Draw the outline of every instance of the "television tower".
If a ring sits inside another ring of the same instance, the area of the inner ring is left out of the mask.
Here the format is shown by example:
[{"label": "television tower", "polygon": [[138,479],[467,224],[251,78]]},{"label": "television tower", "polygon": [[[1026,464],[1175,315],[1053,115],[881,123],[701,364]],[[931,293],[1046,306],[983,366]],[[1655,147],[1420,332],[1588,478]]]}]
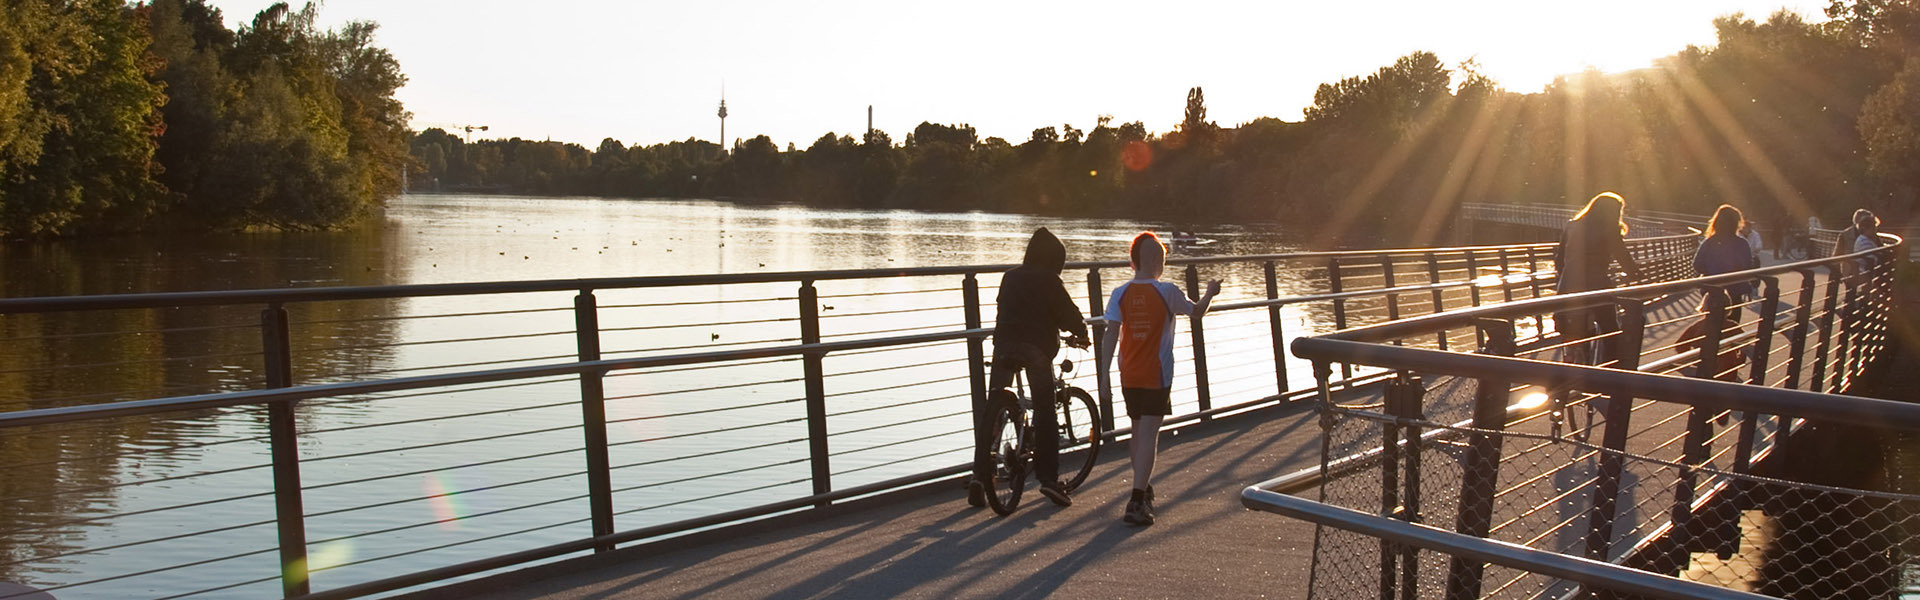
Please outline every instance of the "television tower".
[{"label": "television tower", "polygon": [[728,143],[725,136],[725,120],[728,114],[724,98],[724,83],[722,91],[718,112],[718,116],[720,120],[720,136],[719,143],[722,149],[723,154],[728,153]]}]

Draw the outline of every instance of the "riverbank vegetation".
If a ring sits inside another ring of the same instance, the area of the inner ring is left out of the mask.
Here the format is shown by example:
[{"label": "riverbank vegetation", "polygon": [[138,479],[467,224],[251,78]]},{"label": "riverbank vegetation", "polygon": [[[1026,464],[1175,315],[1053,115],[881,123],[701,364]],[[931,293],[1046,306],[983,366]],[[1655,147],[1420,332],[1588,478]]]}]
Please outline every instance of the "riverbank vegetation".
[{"label": "riverbank vegetation", "polygon": [[392,55],[372,43],[376,25],[359,21],[333,31],[316,28],[314,4],[296,11],[283,3],[266,9],[236,31],[227,27],[219,10],[203,0],[159,0],[130,6],[120,0],[17,0],[0,9],[0,237],[31,237],[163,227],[230,229],[258,226],[298,229],[331,227],[372,211],[399,189],[407,146],[406,112],[392,93],[406,81]]},{"label": "riverbank vegetation", "polygon": [[1737,15],[1716,20],[1717,45],[1686,48],[1649,69],[1611,75],[1591,71],[1561,77],[1540,93],[1513,93],[1477,71],[1472,61],[1450,65],[1431,53],[1413,53],[1370,74],[1321,85],[1299,121],[1263,118],[1225,128],[1207,117],[1203,89],[1190,90],[1181,123],[1165,133],[1099,116],[1087,130],[1068,125],[1035,129],[1027,139],[981,138],[970,126],[923,123],[898,140],[886,132],[829,134],[783,148],[765,135],[735,141],[727,148],[699,140],[630,147],[608,138],[595,147],[515,139],[473,142],[430,128],[412,139],[415,189],[645,197],[733,197],[831,206],[955,210],[969,209],[1184,219],[1316,220],[1314,229],[1331,232],[1373,230],[1413,244],[1440,240],[1453,206],[1466,201],[1575,203],[1607,188],[1623,193],[1635,207],[1706,213],[1722,201],[1748,207],[1749,214],[1774,224],[1803,223],[1810,213],[1834,223],[1860,205],[1905,222],[1912,212],[1920,168],[1920,2],[1855,0],[1833,4],[1828,21],[1813,24],[1787,12],[1759,20]]}]

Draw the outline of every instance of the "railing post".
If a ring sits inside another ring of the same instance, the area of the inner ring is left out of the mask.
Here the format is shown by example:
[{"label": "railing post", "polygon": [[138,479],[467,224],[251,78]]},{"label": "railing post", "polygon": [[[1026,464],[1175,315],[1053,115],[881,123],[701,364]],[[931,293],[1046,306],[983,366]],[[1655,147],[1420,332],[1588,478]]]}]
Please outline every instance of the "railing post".
[{"label": "railing post", "polygon": [[[1405,443],[1404,458],[1406,463],[1400,514],[1402,520],[1412,523],[1421,522],[1422,428],[1412,423],[1423,419],[1424,382],[1418,375],[1412,375],[1402,378],[1402,401],[1399,407],[1400,411],[1396,416],[1408,422],[1403,431]],[[1410,545],[1403,545],[1401,549],[1401,600],[1415,600],[1418,596],[1418,550]]]},{"label": "railing post", "polygon": [[[614,528],[606,420],[603,370],[580,373],[581,409],[591,522],[591,529],[595,537],[614,534]],[[596,299],[591,289],[582,289],[575,299],[576,332],[578,355],[581,363],[601,360],[601,349]],[[602,543],[595,546],[596,553],[614,550],[612,543]]]},{"label": "railing post", "polygon": [[1527,252],[1528,276],[1532,292],[1532,297],[1537,298],[1541,296],[1541,284],[1538,278],[1538,248],[1529,246]]},{"label": "railing post", "polygon": [[[1380,259],[1382,269],[1383,287],[1388,289],[1396,287],[1396,280],[1393,260],[1390,255],[1382,255]],[[1389,320],[1399,320],[1398,294],[1390,292],[1386,296]],[[1397,345],[1399,340],[1395,340]]]},{"label": "railing post", "polygon": [[[968,365],[971,405],[974,425],[976,460],[992,442],[987,439],[987,433],[991,426],[987,401],[988,375],[985,370],[984,338],[968,337],[966,341],[968,356]],[[983,325],[978,281],[975,273],[966,273],[963,282],[963,304],[966,326],[969,330],[980,329]],[[1105,392],[1107,381],[1103,368],[1100,382]],[[1102,393],[1103,399],[1108,401],[1110,394]],[[976,470],[983,467],[975,465]]]},{"label": "railing post", "polygon": [[[1269,320],[1278,395],[1284,395],[1290,391],[1287,368],[1285,345],[1283,330],[1283,319],[1281,305],[1271,303],[1267,308]],[[1264,273],[1266,289],[1266,298],[1271,302],[1277,300],[1279,296],[1275,261],[1269,260],[1264,262]]]},{"label": "railing post", "polygon": [[1467,277],[1469,284],[1471,306],[1479,307],[1482,303],[1480,287],[1477,282],[1479,278],[1478,269],[1478,263],[1475,251],[1470,249],[1465,252],[1465,257],[1467,273]]},{"label": "railing post", "polygon": [[[1401,427],[1398,421],[1389,419],[1381,421],[1381,455],[1380,514],[1393,518],[1400,512],[1400,485],[1399,476],[1401,461],[1399,440]],[[1378,596],[1380,600],[1393,600],[1396,587],[1397,561],[1399,550],[1395,543],[1383,537],[1378,541]],[[1395,414],[1403,400],[1401,387],[1397,378],[1389,383],[1384,393],[1385,411],[1390,415]]]},{"label": "railing post", "polygon": [[[1763,288],[1761,301],[1758,306],[1759,318],[1755,343],[1753,347],[1748,384],[1766,386],[1768,372],[1780,302],[1779,281],[1777,277],[1762,277]],[[1738,473],[1748,472],[1756,440],[1757,416],[1749,412],[1742,421],[1738,445],[1736,449],[1734,470]]]},{"label": "railing post", "polygon": [[[1806,340],[1810,328],[1816,278],[1815,274],[1809,269],[1796,270],[1801,278],[1801,285],[1795,312],[1794,324],[1788,335],[1787,377],[1784,387],[1791,389],[1800,389],[1805,360]],[[1785,434],[1788,422],[1783,422],[1782,427]]]},{"label": "railing post", "polygon": [[[268,424],[283,593],[287,598],[310,594],[311,588],[305,526],[297,426],[293,401],[277,401],[268,405]],[[293,385],[290,336],[287,312],[281,304],[269,304],[260,315],[267,388],[287,388]]]},{"label": "railing post", "polygon": [[[1098,361],[1099,346],[1105,338],[1108,325],[1104,318],[1104,305],[1101,279],[1098,267],[1089,268],[1087,280],[1090,316],[1094,318],[1091,333],[1096,365]],[[1116,428],[1110,370],[1106,368],[1096,368],[1096,381],[1101,413],[1101,432],[1111,442],[1114,438],[1112,433]],[[970,274],[967,283],[973,286],[972,298],[969,311],[972,319],[979,320],[977,283]]]},{"label": "railing post", "polygon": [[[1327,270],[1330,292],[1337,295],[1343,291],[1344,286],[1340,269],[1340,260],[1338,256],[1329,257]],[[1347,329],[1347,319],[1344,299],[1335,298],[1333,302],[1333,309],[1336,331]],[[1341,368],[1343,380],[1352,380],[1352,368],[1350,364],[1342,363]]]},{"label": "railing post", "polygon": [[[824,386],[824,355],[817,352],[809,352],[803,355],[808,436],[810,451],[811,479],[814,496],[823,495],[832,491]],[[802,344],[817,344],[821,341],[818,294],[812,280],[803,280],[798,294]],[[822,500],[815,505],[824,508],[830,503]]]},{"label": "railing post", "polygon": [[[1678,475],[1670,517],[1672,528],[1669,538],[1670,547],[1664,561],[1655,567],[1654,572],[1676,575],[1687,568],[1696,531],[1692,506],[1695,499],[1699,470],[1708,462],[1708,444],[1712,436],[1710,414],[1697,405],[1687,410],[1686,428],[1682,448],[1681,470]],[[1728,299],[1724,287],[1708,287],[1705,303],[1705,310],[1698,349],[1699,358],[1693,377],[1717,380],[1720,369],[1719,353],[1726,322]]]},{"label": "railing post", "polygon": [[[1203,315],[1196,313],[1190,317],[1190,331],[1192,339],[1192,349],[1194,362],[1198,409],[1204,411],[1212,409],[1211,402],[1208,367],[1204,332]],[[1195,264],[1188,264],[1186,270],[1187,292],[1190,298],[1196,299],[1201,297],[1198,269]],[[1210,417],[1203,416],[1201,420],[1210,420]]]},{"label": "railing post", "polygon": [[1821,392],[1829,392],[1827,380],[1827,358],[1831,343],[1832,332],[1837,310],[1838,292],[1842,270],[1836,265],[1829,265],[1825,293],[1825,309],[1818,323],[1817,332],[1819,337],[1815,352],[1810,391]]},{"label": "railing post", "polygon": [[[1466,455],[1462,462],[1463,471],[1458,506],[1457,533],[1483,539],[1490,532],[1502,441],[1499,431],[1504,429],[1509,401],[1508,382],[1482,379],[1477,382],[1472,421],[1473,432],[1468,435]],[[1455,555],[1450,562],[1446,596],[1448,600],[1467,600],[1480,598],[1485,563]],[[1514,325],[1509,321],[1480,320],[1476,325],[1487,341],[1485,353],[1498,356],[1512,356],[1515,349]]]},{"label": "railing post", "polygon": [[1503,247],[1498,249],[1498,254],[1500,274],[1500,283],[1503,300],[1507,302],[1513,301],[1514,297],[1511,283],[1509,279],[1511,266],[1507,248]]},{"label": "railing post", "polygon": [[1871,272],[1863,268],[1843,282],[1845,288],[1843,306],[1840,317],[1839,349],[1836,355],[1837,366],[1835,391],[1850,389],[1859,372],[1862,326],[1860,317],[1864,311],[1862,306],[1865,301],[1861,288],[1871,284]]},{"label": "railing post", "polygon": [[[1446,312],[1444,293],[1440,286],[1441,280],[1441,274],[1436,255],[1432,252],[1426,252],[1425,257],[1427,265],[1429,285],[1433,286],[1431,293],[1432,308],[1429,314]],[[1446,330],[1442,329],[1436,335],[1437,348],[1441,350],[1447,350],[1449,343]]]},{"label": "railing post", "polygon": [[[1624,465],[1623,457],[1628,437],[1634,399],[1631,395],[1609,393],[1599,411],[1606,420],[1601,444],[1608,452],[1599,452],[1595,496],[1589,519],[1590,529],[1586,544],[1586,558],[1604,562],[1610,558]],[[1645,301],[1630,298],[1615,300],[1620,308],[1620,335],[1616,339],[1614,368],[1627,371],[1638,371],[1643,348],[1646,319]]]},{"label": "railing post", "polygon": [[[1424,388],[1418,377],[1402,372],[1388,383],[1385,393],[1385,412],[1394,419],[1382,422],[1382,455],[1381,514],[1408,522],[1418,522],[1420,459],[1419,428],[1410,422],[1419,419]],[[1389,542],[1383,539],[1380,546],[1380,584],[1379,593],[1381,600],[1393,600],[1396,587],[1403,598],[1414,598],[1417,591],[1417,551],[1410,546]],[[1407,477],[1402,484],[1401,472]],[[1402,578],[1396,583],[1395,576]]]}]

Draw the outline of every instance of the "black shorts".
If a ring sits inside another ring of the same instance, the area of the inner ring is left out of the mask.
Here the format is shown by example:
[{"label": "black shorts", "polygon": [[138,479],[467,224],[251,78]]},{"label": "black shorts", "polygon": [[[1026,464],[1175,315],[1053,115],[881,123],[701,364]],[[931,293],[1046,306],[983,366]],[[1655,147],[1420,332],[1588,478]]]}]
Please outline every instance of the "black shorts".
[{"label": "black shorts", "polygon": [[1170,390],[1164,389],[1122,388],[1122,394],[1128,418],[1138,418],[1142,416],[1166,416],[1171,414]]}]

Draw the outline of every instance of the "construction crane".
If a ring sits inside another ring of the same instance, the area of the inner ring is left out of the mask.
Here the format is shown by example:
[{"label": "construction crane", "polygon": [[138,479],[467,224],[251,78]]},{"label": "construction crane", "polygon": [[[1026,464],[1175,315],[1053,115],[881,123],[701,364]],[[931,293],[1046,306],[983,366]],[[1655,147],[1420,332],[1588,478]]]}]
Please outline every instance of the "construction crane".
[{"label": "construction crane", "polygon": [[489,130],[489,126],[485,125],[472,125],[458,124],[436,123],[425,124],[429,128],[439,128],[449,131],[458,130],[464,132],[463,143],[471,143],[471,134],[475,131],[480,131],[484,132]]}]

